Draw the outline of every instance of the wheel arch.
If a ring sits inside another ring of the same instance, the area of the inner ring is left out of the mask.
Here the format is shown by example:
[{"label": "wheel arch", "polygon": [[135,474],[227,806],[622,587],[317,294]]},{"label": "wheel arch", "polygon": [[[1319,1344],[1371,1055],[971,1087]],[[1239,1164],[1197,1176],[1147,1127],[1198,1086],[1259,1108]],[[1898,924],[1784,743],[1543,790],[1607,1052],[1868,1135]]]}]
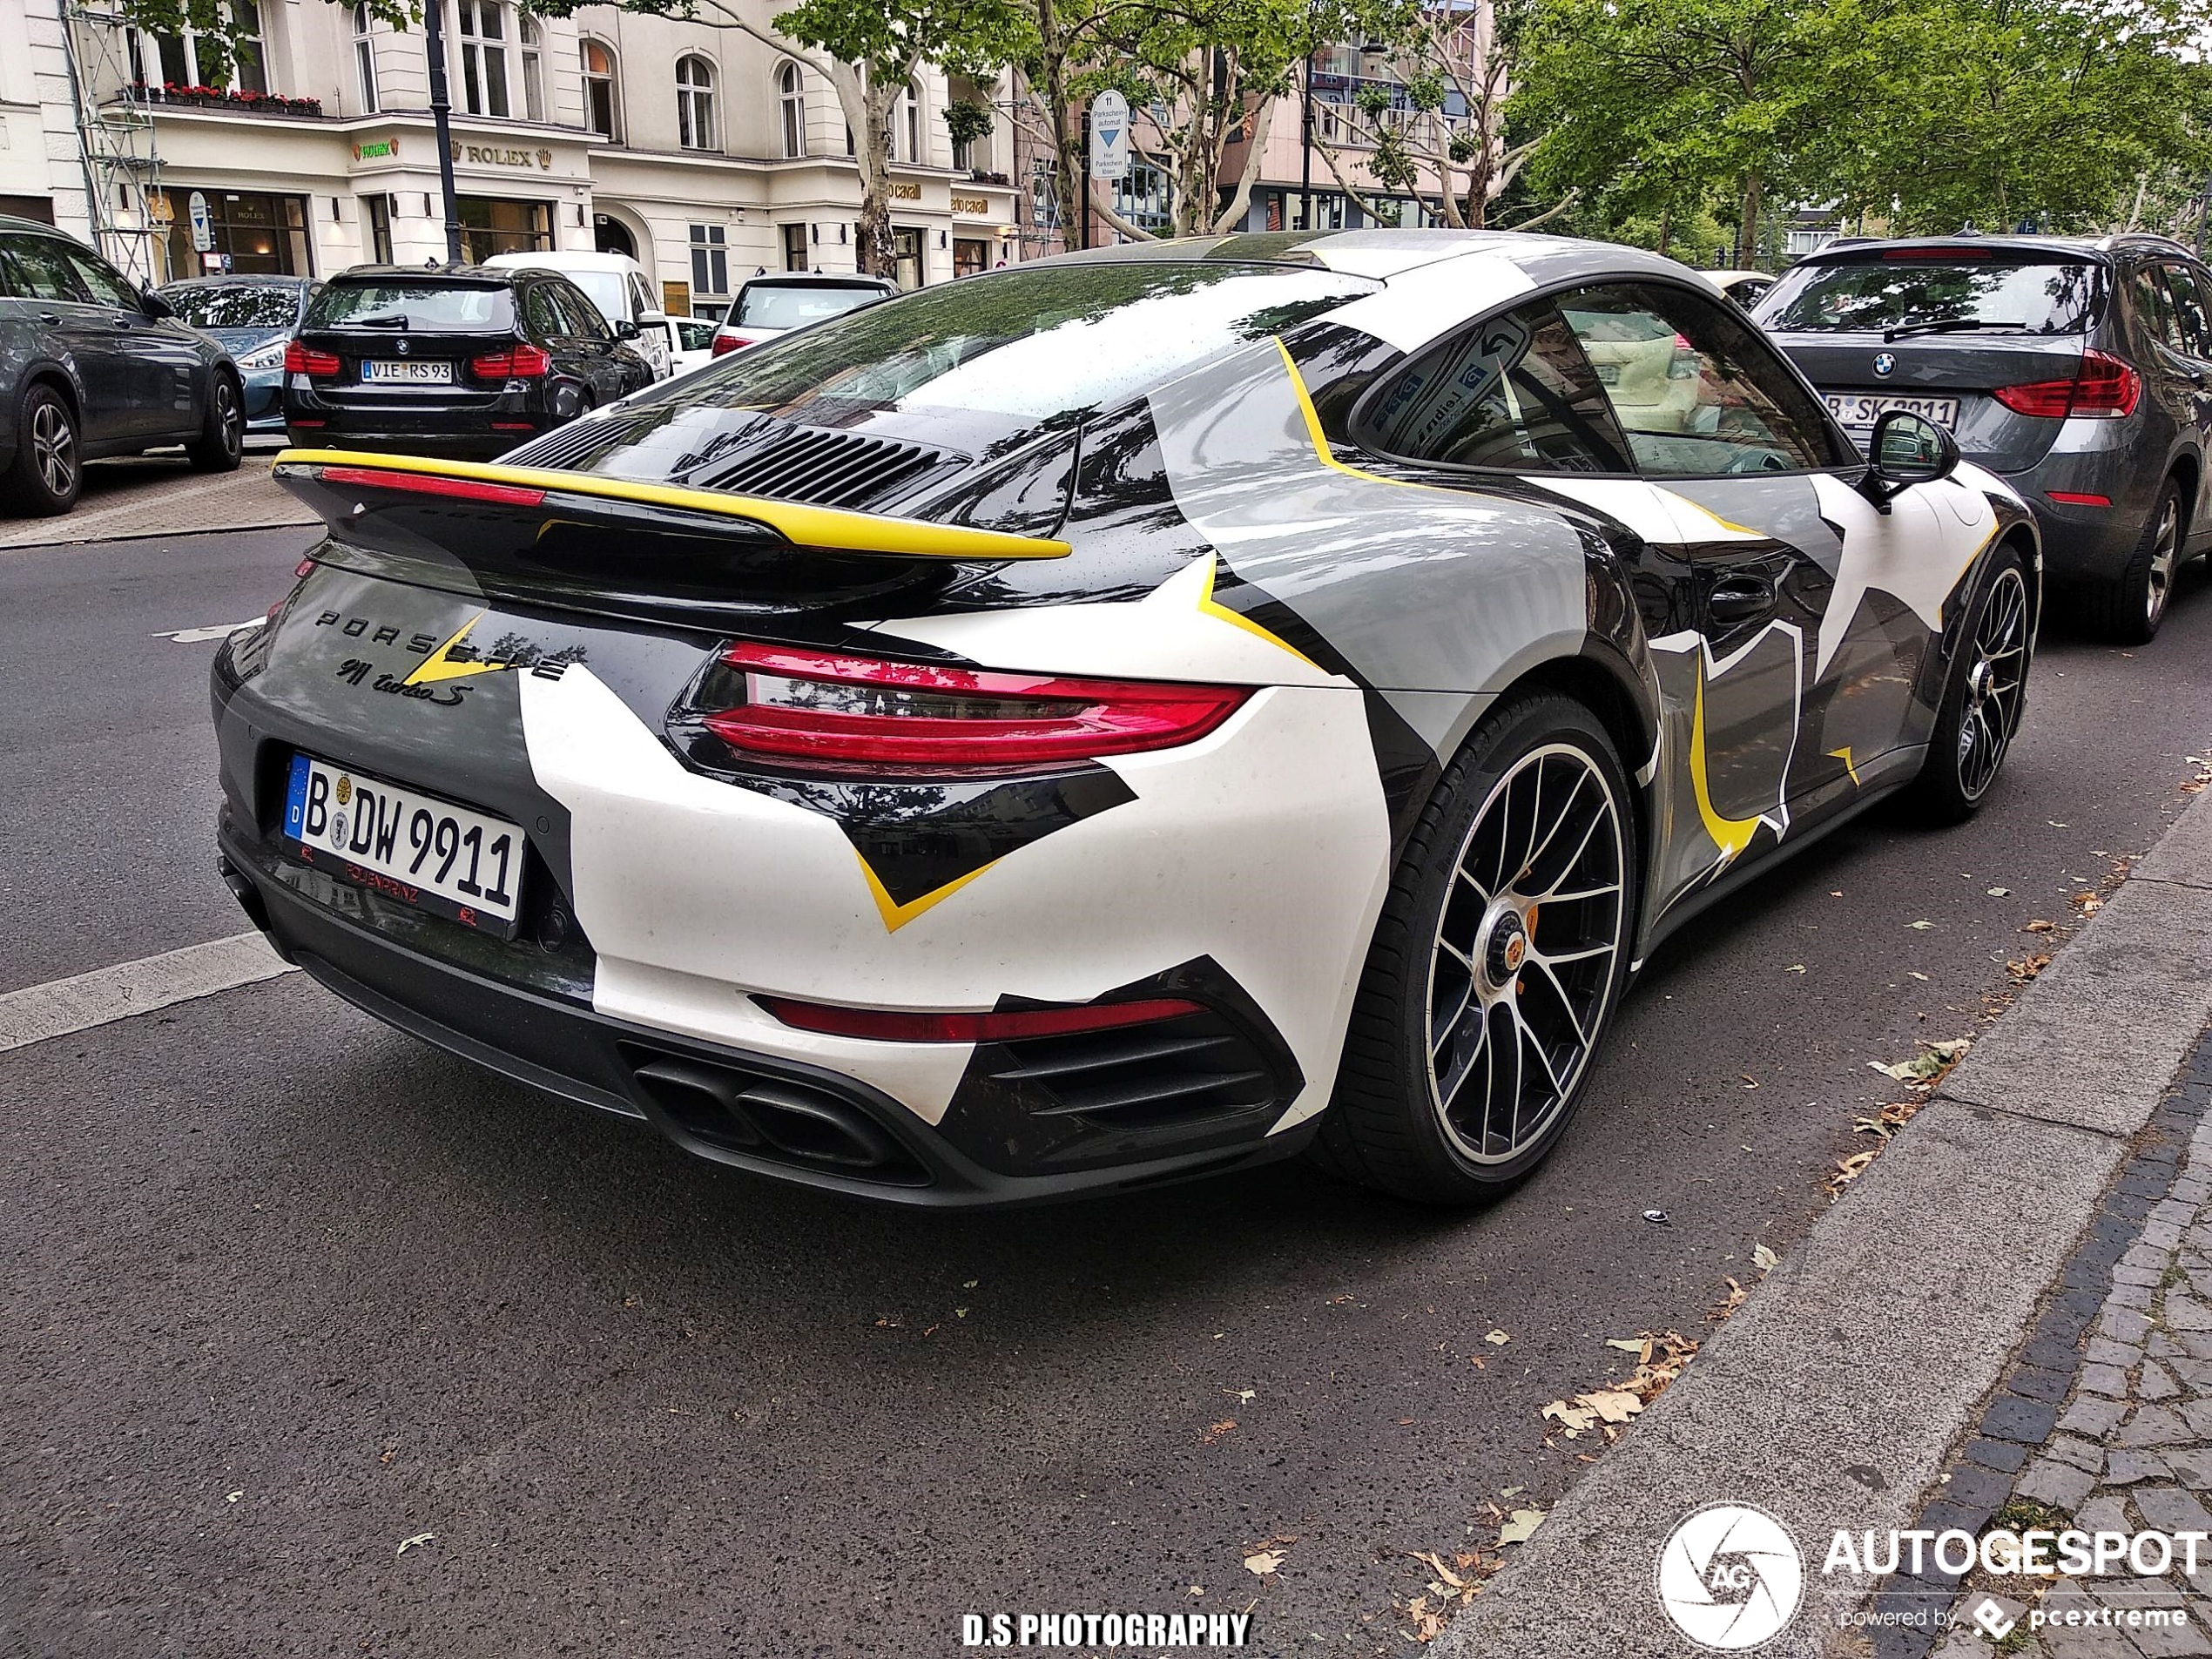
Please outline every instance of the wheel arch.
[{"label": "wheel arch", "polygon": [[1654,751],[1657,735],[1657,711],[1627,663],[1608,650],[1590,649],[1579,653],[1553,657],[1528,667],[1501,690],[1491,705],[1497,708],[1522,695],[1548,693],[1563,695],[1582,705],[1596,717],[1614,742],[1630,781],[1630,799],[1638,840],[1637,860],[1640,873],[1648,875],[1651,851],[1651,789],[1643,782],[1642,772]]}]

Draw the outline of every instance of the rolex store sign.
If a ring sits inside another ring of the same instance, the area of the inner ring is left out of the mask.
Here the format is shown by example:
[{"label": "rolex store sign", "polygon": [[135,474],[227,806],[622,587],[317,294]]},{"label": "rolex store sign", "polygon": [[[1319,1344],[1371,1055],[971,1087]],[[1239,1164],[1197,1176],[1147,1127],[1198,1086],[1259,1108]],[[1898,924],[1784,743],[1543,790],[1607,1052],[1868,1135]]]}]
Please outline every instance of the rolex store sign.
[{"label": "rolex store sign", "polygon": [[534,152],[525,149],[471,145],[455,140],[450,145],[454,162],[483,166],[510,167],[550,171],[554,154],[550,149],[541,148]]}]

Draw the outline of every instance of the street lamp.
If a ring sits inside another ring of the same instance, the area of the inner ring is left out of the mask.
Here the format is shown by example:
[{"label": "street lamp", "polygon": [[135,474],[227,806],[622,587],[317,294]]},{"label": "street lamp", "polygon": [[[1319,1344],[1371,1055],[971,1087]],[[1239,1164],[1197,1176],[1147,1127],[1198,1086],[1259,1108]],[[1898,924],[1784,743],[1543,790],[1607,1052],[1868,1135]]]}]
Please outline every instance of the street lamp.
[{"label": "street lamp", "polygon": [[424,8],[430,98],[438,158],[448,262],[458,264],[462,258],[461,228],[458,218],[450,133],[449,101],[442,20],[442,0],[428,0]]}]

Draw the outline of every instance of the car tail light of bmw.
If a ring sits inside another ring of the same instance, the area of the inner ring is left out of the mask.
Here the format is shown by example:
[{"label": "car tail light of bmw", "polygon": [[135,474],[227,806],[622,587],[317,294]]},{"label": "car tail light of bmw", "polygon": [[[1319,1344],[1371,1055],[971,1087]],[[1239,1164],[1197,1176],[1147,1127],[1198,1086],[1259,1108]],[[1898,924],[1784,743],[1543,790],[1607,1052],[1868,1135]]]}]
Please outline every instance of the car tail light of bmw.
[{"label": "car tail light of bmw", "polygon": [[529,342],[521,342],[506,350],[479,355],[470,361],[469,369],[475,378],[489,381],[542,378],[551,370],[551,358],[543,349]]},{"label": "car tail light of bmw", "polygon": [[2120,418],[2133,413],[2140,398],[2142,381],[2135,370],[2121,359],[2095,349],[2087,349],[2076,376],[1997,388],[1991,394],[2000,403],[2019,414],[2047,418],[2084,417]]},{"label": "car tail light of bmw", "polygon": [[989,776],[1020,769],[1065,765],[1106,755],[1164,749],[1190,743],[1217,728],[1251,694],[1245,687],[1062,678],[896,661],[741,641],[726,649],[702,681],[691,713],[704,727],[743,757],[821,769],[887,766],[938,776]]},{"label": "car tail light of bmw", "polygon": [[287,374],[301,374],[314,378],[335,377],[341,370],[341,360],[336,354],[310,347],[295,339],[286,344],[283,367]]}]

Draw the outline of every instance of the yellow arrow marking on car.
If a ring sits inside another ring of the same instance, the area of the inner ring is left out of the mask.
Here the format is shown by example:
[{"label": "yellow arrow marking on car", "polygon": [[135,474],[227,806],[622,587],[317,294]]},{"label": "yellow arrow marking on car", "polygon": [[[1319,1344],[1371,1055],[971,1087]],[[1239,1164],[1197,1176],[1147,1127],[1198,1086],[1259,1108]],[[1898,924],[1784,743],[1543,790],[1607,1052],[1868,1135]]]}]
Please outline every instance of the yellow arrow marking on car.
[{"label": "yellow arrow marking on car", "polygon": [[1197,608],[1200,611],[1244,631],[1287,652],[1318,671],[1327,672],[1305,655],[1254,620],[1219,603],[1213,596],[1218,569],[1218,555],[1210,553],[1207,556],[1207,568]]},{"label": "yellow arrow marking on car", "polygon": [[1852,749],[1849,745],[1826,752],[1829,756],[1841,759],[1855,786],[1864,786],[1853,763]]},{"label": "yellow arrow marking on car", "polygon": [[982,561],[1060,558],[1073,551],[1065,541],[707,490],[656,484],[600,475],[548,469],[343,450],[285,449],[273,464],[280,482],[314,480],[300,469],[333,465],[475,481],[672,509],[767,525],[795,544],[827,550]]},{"label": "yellow arrow marking on car", "polygon": [[485,613],[480,610],[409,673],[401,684],[408,685],[431,684],[510,668],[512,664],[501,661],[473,658],[455,659],[451,655]]},{"label": "yellow arrow marking on car", "polygon": [[892,897],[866,859],[855,852],[871,894],[884,921],[887,932],[894,932],[994,867],[998,860],[994,860],[917,898],[901,904]]}]

